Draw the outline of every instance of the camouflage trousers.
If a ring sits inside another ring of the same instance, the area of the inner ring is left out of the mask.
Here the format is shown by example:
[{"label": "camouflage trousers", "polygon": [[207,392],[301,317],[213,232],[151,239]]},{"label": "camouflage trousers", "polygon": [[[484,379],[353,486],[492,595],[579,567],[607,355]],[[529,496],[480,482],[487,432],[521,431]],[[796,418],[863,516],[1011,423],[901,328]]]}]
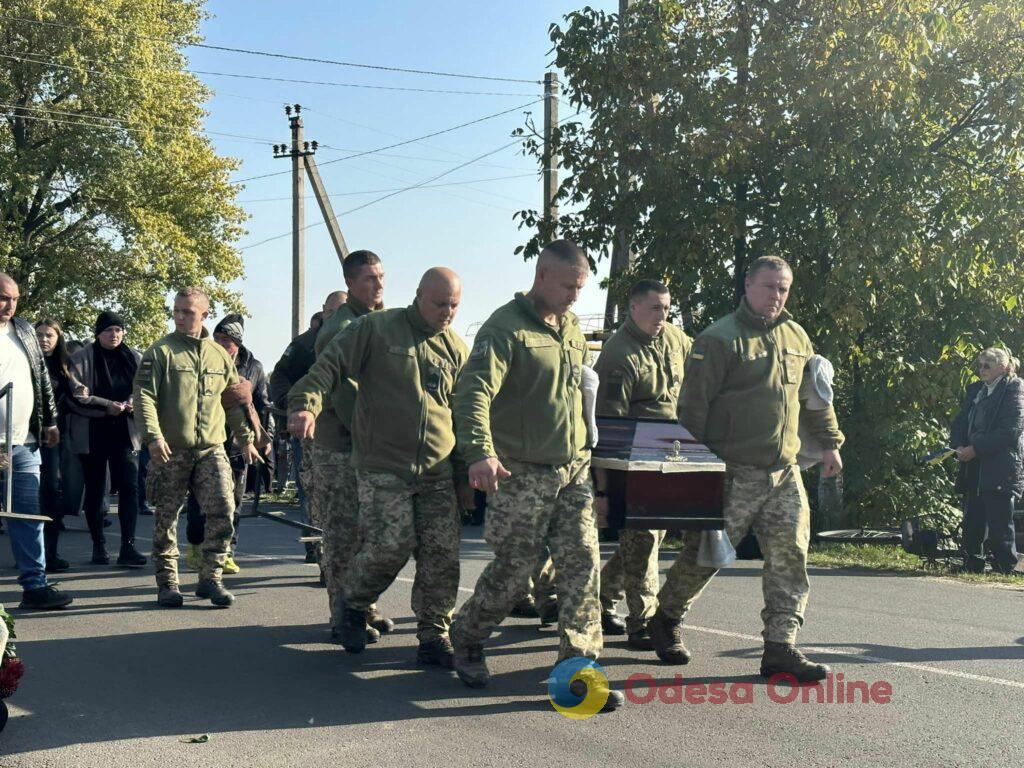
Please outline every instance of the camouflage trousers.
[{"label": "camouflage trousers", "polygon": [[619,535],[619,547],[606,563],[601,571],[600,594],[603,612],[614,613],[617,603],[625,599],[628,610],[626,622],[627,632],[631,634],[642,630],[657,610],[660,583],[659,572],[659,548],[665,537],[666,531],[622,529]]},{"label": "camouflage trousers", "polygon": [[147,498],[154,507],[153,558],[158,586],[178,585],[178,559],[177,528],[179,513],[191,489],[205,515],[200,578],[219,581],[233,532],[232,517],[235,510],[233,469],[222,445],[201,450],[175,449],[167,463],[151,462],[147,479]]},{"label": "camouflage trousers", "polygon": [[542,547],[535,568],[528,577],[524,592],[517,598],[516,603],[531,596],[538,606],[557,601],[554,565],[547,546]]},{"label": "camouflage trousers", "polygon": [[[301,441],[301,460],[298,470],[298,476],[305,502],[306,523],[322,529],[321,512],[319,506],[320,497],[316,495],[316,450],[314,440],[306,438]],[[317,563],[322,562],[323,546],[322,542],[312,545],[317,557]]]},{"label": "camouflage trousers", "polygon": [[488,517],[484,536],[496,555],[482,573],[469,600],[461,607],[453,623],[451,633],[453,644],[462,647],[484,643],[496,625],[505,619],[516,599],[521,596],[530,574],[537,568],[544,546],[549,548],[554,568],[555,589],[559,602],[559,660],[577,655],[596,659],[602,648],[598,578],[600,557],[588,456],[565,465],[555,466],[501,460],[512,476],[502,480],[498,492],[488,495]]},{"label": "camouflage trousers", "polygon": [[359,545],[343,577],[345,599],[349,607],[359,610],[369,610],[382,593],[390,586],[411,556],[417,561],[412,593],[412,609],[417,619],[417,637],[422,642],[447,634],[458,593],[461,520],[457,509],[455,489],[451,479],[406,481],[390,473],[357,470]]},{"label": "camouflage trousers", "polygon": [[[752,527],[764,555],[762,583],[765,606],[761,614],[764,626],[763,636],[767,641],[793,643],[803,622],[809,591],[806,563],[810,532],[808,503],[799,468],[795,465],[773,472],[746,465],[732,464],[727,467],[724,512],[727,536],[735,543]],[[717,571],[697,565],[700,535],[687,535],[677,559],[667,574],[666,581],[658,596],[660,612],[671,618],[682,618]]]},{"label": "camouflage trousers", "polygon": [[359,544],[358,515],[358,498],[356,473],[351,461],[351,452],[341,452],[329,451],[321,447],[316,452],[312,470],[312,482],[314,490],[311,500],[311,507],[317,510],[316,516],[323,533],[321,566],[328,595],[330,622],[333,627],[340,627],[341,609],[344,598],[343,585],[343,576]]}]

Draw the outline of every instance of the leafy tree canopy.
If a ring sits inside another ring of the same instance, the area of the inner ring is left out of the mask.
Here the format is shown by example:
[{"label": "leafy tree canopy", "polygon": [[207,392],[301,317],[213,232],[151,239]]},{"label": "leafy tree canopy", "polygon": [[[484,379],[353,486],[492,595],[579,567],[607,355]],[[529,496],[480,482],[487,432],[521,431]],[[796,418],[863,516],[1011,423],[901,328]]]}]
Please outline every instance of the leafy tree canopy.
[{"label": "leafy tree canopy", "polygon": [[[565,174],[557,196],[563,212],[554,227],[597,254],[604,254],[617,226],[626,227],[637,256],[632,272],[609,287],[620,294],[638,276],[668,279],[679,314],[697,331],[732,309],[740,296],[745,265],[761,254],[781,255],[794,265],[795,285],[789,307],[838,370],[837,407],[848,439],[846,483],[853,521],[893,521],[915,511],[951,511],[949,475],[915,460],[947,439],[948,422],[978,349],[1002,343],[1019,355],[1022,346],[1024,197],[1022,73],[1024,66],[1024,1],[965,0],[952,4],[929,0],[640,0],[622,17],[585,8],[551,28],[556,64],[565,74],[565,97],[588,117],[563,123],[555,135]],[[523,211],[521,222],[540,231],[522,248],[529,257],[552,232],[534,211]],[[536,138],[526,139],[526,151],[542,154]]]},{"label": "leafy tree canopy", "polygon": [[20,283],[23,300],[19,311],[29,317],[54,316],[73,334],[86,334],[100,308],[118,308],[126,318],[133,345],[144,345],[165,331],[167,291],[191,284],[205,284],[214,299],[238,307],[238,299],[225,285],[242,274],[242,260],[232,246],[242,232],[243,211],[234,204],[235,190],[227,179],[236,162],[218,156],[202,131],[203,103],[210,93],[184,68],[183,45],[199,41],[197,29],[203,16],[201,0],[5,0],[0,18],[0,266]]}]

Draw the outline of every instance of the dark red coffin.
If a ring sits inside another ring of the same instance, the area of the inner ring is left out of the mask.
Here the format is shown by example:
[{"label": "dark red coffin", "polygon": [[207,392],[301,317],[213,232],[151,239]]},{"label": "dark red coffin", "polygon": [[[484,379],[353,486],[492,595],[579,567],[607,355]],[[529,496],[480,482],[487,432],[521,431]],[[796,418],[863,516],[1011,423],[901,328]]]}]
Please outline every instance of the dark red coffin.
[{"label": "dark red coffin", "polygon": [[699,530],[724,528],[723,514],[725,463],[675,421],[610,417],[598,417],[599,443],[592,453],[592,467],[607,470],[609,477],[607,492],[610,512],[609,526],[638,529]]}]

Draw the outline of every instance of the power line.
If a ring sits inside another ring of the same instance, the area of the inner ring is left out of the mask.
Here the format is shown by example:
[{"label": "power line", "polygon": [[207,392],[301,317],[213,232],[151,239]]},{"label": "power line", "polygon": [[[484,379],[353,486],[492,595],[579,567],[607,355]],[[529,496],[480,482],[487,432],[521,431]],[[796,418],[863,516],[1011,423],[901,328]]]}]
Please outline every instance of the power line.
[{"label": "power line", "polygon": [[[187,47],[193,47],[248,55],[356,68],[442,77],[519,83],[540,84],[541,81],[533,80],[410,68],[343,61],[302,56],[266,51],[201,43],[188,43]],[[84,26],[58,23],[0,14],[0,18],[16,22],[68,29],[82,30],[92,33],[96,31]],[[119,33],[125,36],[163,42],[178,45],[177,41],[168,38],[140,35],[136,33]]]},{"label": "power line", "polygon": [[[393,191],[378,198],[335,215],[331,221],[336,221],[341,217],[359,211],[395,196],[427,185],[476,162],[504,150],[509,147],[521,143],[520,138],[516,140],[460,164],[439,174],[412,185]],[[292,230],[251,244],[241,246],[238,250],[247,250],[292,235]],[[319,221],[302,227],[304,231],[326,224],[326,221]]]},{"label": "power line", "polygon": [[[449,182],[438,184],[424,185],[419,188],[438,188],[516,179],[531,177],[536,177],[535,173],[519,174],[486,178]],[[354,191],[345,192],[328,195],[330,199],[341,197],[356,196],[368,194],[375,194],[396,191],[404,188],[381,189]],[[294,198],[290,195],[283,197],[240,199],[234,202],[241,204],[290,201]],[[314,195],[305,195],[304,199],[314,199]]]},{"label": "power line", "polygon": [[[535,101],[506,110],[488,115],[422,136],[370,150],[366,150],[317,164],[321,168],[328,165],[392,149],[414,143],[463,128],[518,111],[544,100],[540,99]],[[235,180],[231,183],[240,183],[292,173],[290,168],[282,171],[267,173]]]},{"label": "power line", "polygon": [[[114,129],[142,133],[148,132],[196,136],[200,134],[160,127],[146,128],[128,124],[126,119],[33,106],[5,103],[0,102],[0,108],[11,110],[28,110],[45,115],[54,114],[70,117],[83,118],[77,121],[53,119],[37,115],[28,115],[8,113],[4,116],[11,118],[19,118],[85,127]],[[205,131],[206,134],[232,138],[236,140],[263,145],[273,145],[273,140],[237,134],[213,131]],[[108,122],[89,122],[91,121],[110,121]]]},{"label": "power line", "polygon": [[[170,73],[186,73],[190,74],[293,84],[313,85],[400,92],[431,93],[435,94],[510,97],[530,97],[536,95],[527,93],[492,92],[388,86],[332,81],[309,80],[237,73],[190,69],[186,68],[176,69],[159,67],[158,71]],[[0,54],[2,58],[72,70],[79,70],[105,76],[110,76],[142,82],[150,82],[146,79],[86,68],[66,65],[28,53],[20,52],[19,56]],[[95,59],[82,57],[87,61],[98,61]],[[31,55],[36,58],[26,58]]]}]

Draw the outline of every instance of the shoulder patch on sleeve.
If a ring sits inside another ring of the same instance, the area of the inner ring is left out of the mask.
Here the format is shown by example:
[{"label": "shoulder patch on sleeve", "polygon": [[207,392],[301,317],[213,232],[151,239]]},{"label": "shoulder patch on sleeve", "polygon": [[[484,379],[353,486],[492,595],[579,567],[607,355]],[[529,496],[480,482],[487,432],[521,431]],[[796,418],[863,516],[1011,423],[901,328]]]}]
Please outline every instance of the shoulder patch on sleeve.
[{"label": "shoulder patch on sleeve", "polygon": [[475,341],[468,359],[473,360],[480,359],[486,357],[490,352],[491,345],[489,338],[478,338]]},{"label": "shoulder patch on sleeve", "polygon": [[690,359],[697,361],[702,361],[704,358],[704,352],[695,350],[690,353]]}]

